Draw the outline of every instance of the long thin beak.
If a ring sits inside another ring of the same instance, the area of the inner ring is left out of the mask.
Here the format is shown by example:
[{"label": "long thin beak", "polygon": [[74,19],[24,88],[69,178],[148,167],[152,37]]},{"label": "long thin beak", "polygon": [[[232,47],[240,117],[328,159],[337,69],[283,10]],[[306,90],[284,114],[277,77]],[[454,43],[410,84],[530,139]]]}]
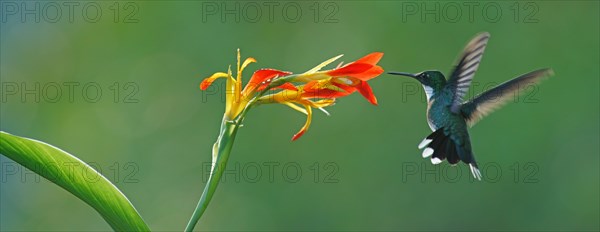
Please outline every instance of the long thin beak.
[{"label": "long thin beak", "polygon": [[397,75],[407,76],[410,77],[415,78],[418,76],[416,75],[411,73],[401,72],[388,72],[388,74]]}]

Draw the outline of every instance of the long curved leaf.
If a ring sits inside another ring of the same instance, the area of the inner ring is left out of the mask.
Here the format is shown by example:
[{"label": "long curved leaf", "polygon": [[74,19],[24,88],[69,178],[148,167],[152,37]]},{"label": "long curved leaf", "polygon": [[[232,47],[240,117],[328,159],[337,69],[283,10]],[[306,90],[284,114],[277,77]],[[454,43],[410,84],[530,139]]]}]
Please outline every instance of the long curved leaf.
[{"label": "long curved leaf", "polygon": [[[88,165],[76,157],[58,148],[40,141],[13,135],[0,131],[0,153],[60,186],[85,202],[97,211],[115,231],[149,231],[149,228],[131,203],[123,193],[107,179]],[[72,171],[75,166],[78,171]]]}]

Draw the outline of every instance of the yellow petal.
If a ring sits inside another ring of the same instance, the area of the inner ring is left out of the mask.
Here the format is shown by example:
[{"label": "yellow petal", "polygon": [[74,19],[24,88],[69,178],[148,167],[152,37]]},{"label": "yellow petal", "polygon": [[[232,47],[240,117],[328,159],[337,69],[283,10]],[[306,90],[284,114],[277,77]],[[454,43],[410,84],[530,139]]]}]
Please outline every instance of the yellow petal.
[{"label": "yellow petal", "polygon": [[250,57],[248,57],[243,63],[240,69],[240,74],[238,75],[241,75],[241,72],[251,63],[257,62],[254,58]]},{"label": "yellow petal", "polygon": [[342,54],[335,57],[329,59],[325,61],[313,68],[304,73],[305,74],[310,74],[314,73],[318,71],[327,65],[333,62],[343,56],[343,54]]},{"label": "yellow petal", "polygon": [[291,102],[283,102],[283,104],[284,104],[295,110],[307,115],[308,115],[308,113],[304,108],[300,107],[297,105]]},{"label": "yellow petal", "polygon": [[315,108],[321,108],[333,105],[335,104],[335,99],[320,99],[322,100],[314,101],[309,101],[311,106]]},{"label": "yellow petal", "polygon": [[228,74],[222,72],[219,72],[215,73],[209,77],[203,80],[201,84],[200,85],[200,89],[202,90],[206,90],[216,79],[221,78],[228,77]]},{"label": "yellow petal", "polygon": [[292,141],[296,140],[304,134],[308,129],[310,125],[312,117],[312,109],[308,104],[304,105],[307,112],[307,119],[304,126],[302,127],[300,131],[293,136]]}]

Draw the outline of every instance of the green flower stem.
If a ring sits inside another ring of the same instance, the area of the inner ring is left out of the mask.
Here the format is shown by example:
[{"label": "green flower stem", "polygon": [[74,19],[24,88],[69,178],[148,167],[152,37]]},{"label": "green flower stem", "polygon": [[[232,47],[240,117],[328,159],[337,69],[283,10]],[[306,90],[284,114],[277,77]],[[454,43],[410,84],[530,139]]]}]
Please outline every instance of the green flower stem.
[{"label": "green flower stem", "polygon": [[232,149],[239,125],[236,121],[231,121],[224,118],[221,127],[220,135],[219,136],[213,147],[213,165],[211,169],[211,174],[203,191],[202,195],[192,216],[186,227],[185,231],[192,231],[199,220],[207,208],[209,203],[213,196],[227,163],[231,150]]},{"label": "green flower stem", "polygon": [[191,232],[207,208],[209,203],[215,192],[227,163],[235,138],[237,131],[241,126],[245,116],[250,109],[254,107],[259,97],[260,97],[267,93],[269,89],[279,86],[295,78],[298,75],[290,75],[280,78],[279,78],[269,84],[269,86],[260,92],[246,104],[246,106],[235,119],[228,119],[225,115],[222,121],[219,137],[213,146],[212,155],[213,166],[212,166],[210,175],[201,197],[192,216],[185,229],[186,232]]}]

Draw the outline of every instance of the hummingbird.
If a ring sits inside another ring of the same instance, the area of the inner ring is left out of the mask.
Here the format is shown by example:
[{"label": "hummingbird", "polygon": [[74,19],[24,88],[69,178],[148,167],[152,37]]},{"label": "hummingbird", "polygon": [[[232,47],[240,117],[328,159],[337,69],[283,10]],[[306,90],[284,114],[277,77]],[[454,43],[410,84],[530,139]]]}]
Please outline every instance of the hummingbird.
[{"label": "hummingbird", "polygon": [[432,164],[438,164],[446,159],[453,167],[460,161],[469,165],[471,174],[480,181],[482,176],[472,151],[471,142],[468,129],[485,116],[501,106],[517,94],[532,84],[538,83],[542,78],[553,74],[552,70],[548,68],[536,70],[519,76],[478,95],[470,100],[462,102],[468,90],[472,80],[477,70],[490,37],[490,33],[484,32],[478,34],[467,44],[459,58],[448,79],[439,71],[435,70],[424,71],[419,73],[389,72],[389,74],[407,76],[418,80],[422,85],[425,91],[427,99],[427,108],[426,115],[428,124],[433,132],[424,139],[417,147],[422,150],[422,158],[431,157]]}]

